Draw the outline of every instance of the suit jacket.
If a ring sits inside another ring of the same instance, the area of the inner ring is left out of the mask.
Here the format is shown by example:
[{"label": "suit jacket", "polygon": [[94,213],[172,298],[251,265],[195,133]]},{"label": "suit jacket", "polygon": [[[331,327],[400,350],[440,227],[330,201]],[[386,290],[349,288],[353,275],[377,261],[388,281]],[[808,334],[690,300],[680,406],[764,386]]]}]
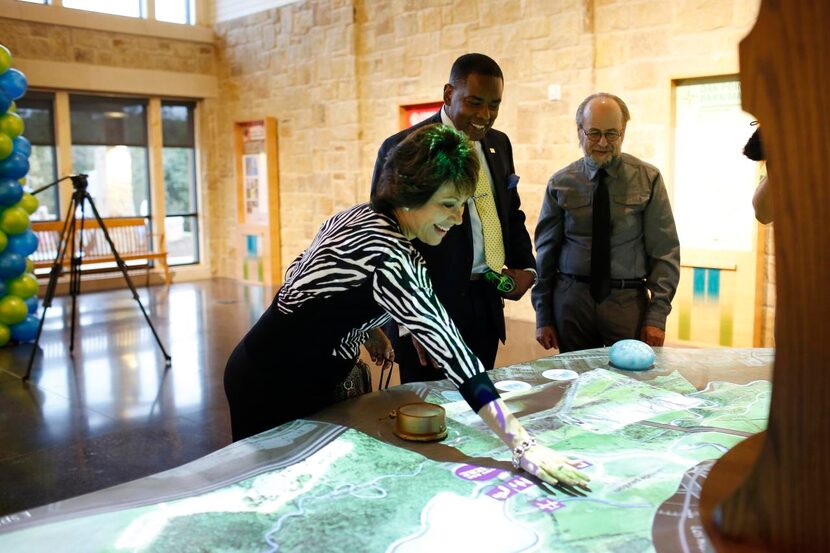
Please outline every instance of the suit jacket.
[{"label": "suit jacket", "polygon": [[[495,201],[501,223],[505,253],[505,263],[508,268],[524,269],[535,268],[531,239],[525,226],[525,216],[520,207],[520,200],[517,190],[518,178],[515,173],[512,155],[512,146],[507,135],[491,128],[483,137],[482,146],[492,177],[495,191]],[[425,259],[435,292],[455,322],[462,324],[459,318],[469,282],[473,261],[473,243],[469,211],[465,209],[462,225],[453,227],[438,246],[429,246],[416,239],[412,243]],[[386,139],[379,149],[372,179],[372,191],[376,189],[386,157],[391,149],[418,128],[435,123],[441,123],[441,112],[437,113],[431,117]],[[498,335],[504,342],[505,334],[502,299],[494,290],[490,307],[493,320],[497,326]]]}]

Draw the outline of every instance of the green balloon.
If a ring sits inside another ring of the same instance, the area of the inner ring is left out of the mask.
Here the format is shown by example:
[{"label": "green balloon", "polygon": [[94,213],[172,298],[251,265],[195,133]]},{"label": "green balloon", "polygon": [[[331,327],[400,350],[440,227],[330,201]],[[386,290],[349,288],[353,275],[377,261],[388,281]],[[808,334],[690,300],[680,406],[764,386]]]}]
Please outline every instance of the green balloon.
[{"label": "green balloon", "polygon": [[10,331],[9,327],[5,325],[0,323],[0,348],[7,344],[10,338]]},{"label": "green balloon", "polygon": [[11,66],[11,62],[12,56],[9,50],[4,46],[0,44],[0,73],[3,73],[8,70]]},{"label": "green balloon", "polygon": [[0,215],[0,230],[10,235],[19,234],[25,231],[29,225],[29,215],[23,207],[13,206],[4,210]]},{"label": "green balloon", "polygon": [[8,295],[18,296],[20,298],[24,300],[36,294],[38,290],[38,283],[36,278],[33,274],[25,273],[7,282],[8,288]]},{"label": "green balloon", "polygon": [[0,160],[7,158],[11,154],[13,150],[13,143],[11,138],[7,135],[3,133],[0,133]]},{"label": "green balloon", "polygon": [[[4,251],[6,248],[8,244],[8,238],[6,234],[6,233],[1,230],[0,231],[0,252]],[[27,262],[28,260],[30,258],[27,258]]]},{"label": "green balloon", "polygon": [[0,133],[6,134],[9,138],[13,139],[22,134],[25,126],[21,117],[15,113],[9,112],[1,116],[0,117]]},{"label": "green balloon", "polygon": [[28,313],[28,309],[27,305],[21,298],[14,295],[8,295],[0,300],[0,323],[7,325],[12,325],[23,321]]},{"label": "green balloon", "polygon": [[39,202],[36,197],[26,191],[23,195],[17,205],[19,207],[25,210],[27,213],[32,214],[36,211],[39,205]]}]

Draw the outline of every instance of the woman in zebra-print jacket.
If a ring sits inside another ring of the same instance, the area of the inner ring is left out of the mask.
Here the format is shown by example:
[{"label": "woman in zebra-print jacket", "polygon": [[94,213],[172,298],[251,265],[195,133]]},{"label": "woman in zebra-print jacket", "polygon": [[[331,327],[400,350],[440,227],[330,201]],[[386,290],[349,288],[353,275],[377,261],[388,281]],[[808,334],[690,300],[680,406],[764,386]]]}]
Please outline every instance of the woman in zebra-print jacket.
[{"label": "woman in zebra-print jacket", "polygon": [[415,132],[390,152],[371,203],[358,205],[337,214],[325,222],[310,246],[291,265],[273,303],[231,354],[225,373],[225,387],[230,407],[233,438],[239,440],[319,410],[331,403],[331,391],[350,372],[364,343],[374,359],[392,356],[391,347],[379,327],[390,319],[411,331],[438,365],[442,366],[467,402],[514,452],[514,463],[549,482],[584,486],[588,478],[572,467],[568,459],[536,443],[506,407],[478,359],[472,354],[434,293],[423,259],[410,243],[414,237],[429,245],[438,245],[452,226],[461,224],[464,206],[474,190],[480,164],[467,138],[444,125],[430,125]]}]

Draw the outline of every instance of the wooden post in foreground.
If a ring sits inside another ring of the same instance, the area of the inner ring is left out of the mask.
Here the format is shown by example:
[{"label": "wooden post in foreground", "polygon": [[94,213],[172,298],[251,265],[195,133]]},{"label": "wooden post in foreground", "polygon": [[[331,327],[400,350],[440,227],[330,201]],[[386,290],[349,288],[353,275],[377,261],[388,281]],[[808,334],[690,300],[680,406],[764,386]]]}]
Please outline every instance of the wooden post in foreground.
[{"label": "wooden post in foreground", "polygon": [[769,426],[766,435],[745,441],[716,464],[705,485],[701,504],[706,528],[717,550],[830,551],[830,356],[830,131],[830,3],[826,0],[763,0],[756,26],[740,45],[741,82],[744,108],[760,119],[775,210],[776,291],[776,347]]}]

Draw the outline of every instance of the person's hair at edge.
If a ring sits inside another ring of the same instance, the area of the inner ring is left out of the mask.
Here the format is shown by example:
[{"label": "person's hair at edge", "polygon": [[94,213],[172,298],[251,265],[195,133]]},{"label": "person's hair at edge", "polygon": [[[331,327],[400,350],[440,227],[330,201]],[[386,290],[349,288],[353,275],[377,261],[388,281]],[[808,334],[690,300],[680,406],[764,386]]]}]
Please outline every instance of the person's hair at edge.
[{"label": "person's hair at edge", "polygon": [[756,161],[761,161],[765,160],[765,152],[764,152],[762,139],[759,126],[750,137],[744,147],[743,152],[744,155],[751,160]]},{"label": "person's hair at edge", "polygon": [[433,124],[418,129],[391,150],[386,158],[378,184],[371,198],[371,206],[376,211],[389,214],[393,209],[401,207],[416,208],[425,204],[445,182],[453,182],[458,192],[466,196],[472,195],[475,190],[479,166],[479,161],[471,143],[462,133],[442,124]]},{"label": "person's hair at edge", "polygon": [[598,98],[605,98],[613,100],[617,103],[621,110],[623,118],[623,127],[625,127],[630,120],[630,113],[627,106],[623,100],[617,96],[606,92],[599,92],[590,95],[582,101],[582,102],[578,107],[576,113],[576,122],[577,126],[582,127],[583,123],[585,110],[589,102]]},{"label": "person's hair at edge", "polygon": [[494,77],[504,80],[502,71],[497,63],[491,57],[478,53],[469,53],[463,55],[456,59],[451,68],[449,80],[450,84],[461,82],[465,82],[471,73]]}]

